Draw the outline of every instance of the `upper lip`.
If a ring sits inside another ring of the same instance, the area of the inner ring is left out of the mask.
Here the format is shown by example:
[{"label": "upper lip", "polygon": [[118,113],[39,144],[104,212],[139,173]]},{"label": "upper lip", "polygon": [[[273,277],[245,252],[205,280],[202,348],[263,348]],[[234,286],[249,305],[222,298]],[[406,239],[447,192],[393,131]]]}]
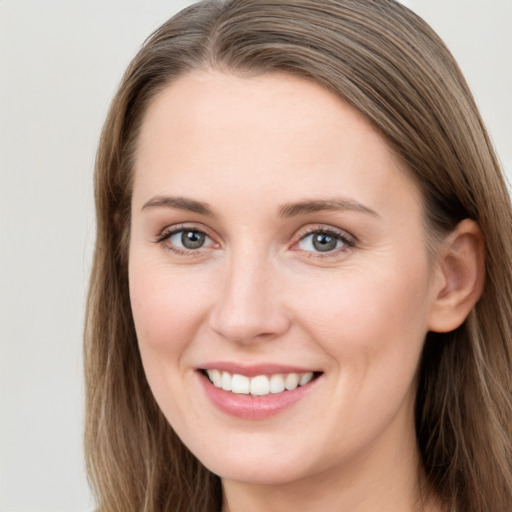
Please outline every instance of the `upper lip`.
[{"label": "upper lip", "polygon": [[272,363],[244,364],[226,361],[216,361],[214,362],[209,362],[199,367],[200,370],[212,370],[214,369],[228,372],[232,374],[238,374],[250,377],[262,375],[297,373],[318,372],[317,370],[310,368],[286,365]]}]

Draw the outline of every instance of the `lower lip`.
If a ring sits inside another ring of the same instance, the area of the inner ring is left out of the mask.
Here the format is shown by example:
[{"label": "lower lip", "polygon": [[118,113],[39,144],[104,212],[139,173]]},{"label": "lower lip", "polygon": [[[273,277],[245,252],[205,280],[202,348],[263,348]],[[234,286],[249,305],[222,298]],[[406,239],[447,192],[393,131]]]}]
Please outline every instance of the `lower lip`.
[{"label": "lower lip", "polygon": [[248,394],[237,394],[215,387],[205,375],[199,372],[200,380],[210,401],[221,411],[229,415],[244,419],[255,420],[259,420],[268,418],[277,415],[303,398],[309,392],[319,379],[320,377],[314,379],[304,386],[300,386],[293,390],[274,394],[270,394],[262,396],[255,396]]}]

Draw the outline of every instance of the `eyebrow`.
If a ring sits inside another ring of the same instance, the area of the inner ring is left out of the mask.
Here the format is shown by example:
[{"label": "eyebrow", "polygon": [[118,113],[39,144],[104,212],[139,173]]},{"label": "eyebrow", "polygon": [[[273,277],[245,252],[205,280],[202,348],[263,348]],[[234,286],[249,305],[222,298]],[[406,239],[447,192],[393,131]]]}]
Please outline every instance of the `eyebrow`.
[{"label": "eyebrow", "polygon": [[346,198],[332,198],[334,199],[320,200],[306,200],[295,203],[288,203],[281,206],[279,210],[279,215],[282,217],[290,217],[303,215],[323,211],[342,211],[349,210],[372,215],[377,217],[381,217],[377,212],[366,206],[354,200]]},{"label": "eyebrow", "polygon": [[182,197],[160,196],[155,196],[143,204],[142,210],[147,210],[155,208],[168,208],[182,210],[200,214],[206,216],[213,217],[214,215],[211,207],[206,203]]},{"label": "eyebrow", "polygon": [[[280,217],[293,217],[323,211],[342,211],[349,210],[369,214],[380,218],[378,213],[366,206],[354,200],[346,198],[334,198],[324,200],[320,199],[308,200],[280,205],[279,212]],[[169,208],[192,212],[211,217],[215,216],[211,207],[208,203],[198,201],[182,197],[162,196],[158,195],[150,199],[143,205],[142,210],[147,210],[155,208]]]}]

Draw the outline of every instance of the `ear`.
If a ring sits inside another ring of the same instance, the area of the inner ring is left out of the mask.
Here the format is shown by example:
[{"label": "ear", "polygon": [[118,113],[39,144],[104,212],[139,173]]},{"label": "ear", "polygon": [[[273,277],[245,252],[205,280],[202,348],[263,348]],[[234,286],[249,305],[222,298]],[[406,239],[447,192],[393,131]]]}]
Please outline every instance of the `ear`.
[{"label": "ear", "polygon": [[439,278],[435,280],[434,301],[430,311],[429,330],[436,332],[448,332],[454,330],[462,324],[482,294],[485,274],[484,249],[483,235],[477,223],[469,219],[464,219],[456,227],[445,239],[438,253],[437,270]]}]

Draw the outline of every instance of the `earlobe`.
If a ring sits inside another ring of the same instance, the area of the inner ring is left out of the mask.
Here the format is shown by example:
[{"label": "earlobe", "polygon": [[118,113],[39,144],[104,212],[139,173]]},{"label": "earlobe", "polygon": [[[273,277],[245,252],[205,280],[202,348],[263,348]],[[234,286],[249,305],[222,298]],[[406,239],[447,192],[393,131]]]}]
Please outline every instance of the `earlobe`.
[{"label": "earlobe", "polygon": [[477,223],[469,219],[465,219],[458,224],[454,230],[446,238],[439,252],[438,261],[438,271],[441,277],[438,287],[434,291],[435,295],[430,314],[429,330],[436,332],[448,332],[454,330],[462,324],[482,294],[485,276],[484,245],[483,235]]}]

